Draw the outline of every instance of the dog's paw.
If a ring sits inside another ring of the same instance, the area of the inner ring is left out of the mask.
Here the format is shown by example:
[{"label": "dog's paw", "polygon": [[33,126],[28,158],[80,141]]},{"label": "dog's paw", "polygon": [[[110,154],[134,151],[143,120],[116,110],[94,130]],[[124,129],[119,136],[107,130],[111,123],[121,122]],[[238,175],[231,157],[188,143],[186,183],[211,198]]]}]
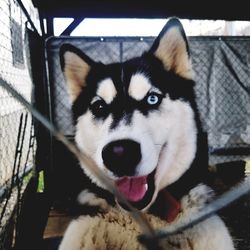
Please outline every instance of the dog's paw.
[{"label": "dog's paw", "polygon": [[98,197],[87,189],[80,192],[80,193],[77,198],[78,203],[81,205],[86,205],[95,207],[99,207],[101,209],[99,210],[105,211],[107,210],[109,206],[106,200]]},{"label": "dog's paw", "polygon": [[206,204],[210,202],[214,196],[214,193],[212,189],[207,186],[203,184],[199,184],[199,185],[189,191],[188,195],[184,196],[181,201],[182,207],[183,212],[194,212],[199,210],[203,208]]}]

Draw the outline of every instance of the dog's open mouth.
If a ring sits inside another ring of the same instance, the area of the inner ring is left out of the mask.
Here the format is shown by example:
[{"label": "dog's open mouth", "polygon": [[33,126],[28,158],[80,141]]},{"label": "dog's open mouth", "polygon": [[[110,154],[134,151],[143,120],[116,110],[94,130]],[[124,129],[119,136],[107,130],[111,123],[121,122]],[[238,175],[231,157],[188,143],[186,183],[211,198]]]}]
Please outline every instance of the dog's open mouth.
[{"label": "dog's open mouth", "polygon": [[[115,183],[117,188],[131,204],[132,205],[138,209],[142,209],[146,207],[151,201],[155,190],[154,179],[155,172],[154,170],[151,174],[144,176],[127,176],[119,178]],[[119,202],[119,203],[122,207],[126,209],[125,205]]]}]

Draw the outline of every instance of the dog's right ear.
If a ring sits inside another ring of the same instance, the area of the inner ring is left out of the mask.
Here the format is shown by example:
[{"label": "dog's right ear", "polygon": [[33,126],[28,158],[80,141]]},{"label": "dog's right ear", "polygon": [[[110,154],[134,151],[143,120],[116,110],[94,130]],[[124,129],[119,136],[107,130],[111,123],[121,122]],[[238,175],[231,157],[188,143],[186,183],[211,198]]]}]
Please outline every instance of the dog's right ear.
[{"label": "dog's right ear", "polygon": [[154,54],[157,58],[161,60],[165,69],[170,70],[183,77],[187,79],[193,79],[193,74],[191,62],[189,52],[189,48],[187,38],[183,26],[178,18],[172,17],[174,18],[170,18],[154,42],[150,50],[150,52]]},{"label": "dog's right ear", "polygon": [[74,102],[81,92],[82,90],[86,85],[86,78],[91,68],[91,67],[94,63],[94,61],[92,60],[79,49],[69,44],[65,44],[61,46],[60,51],[60,59],[61,67],[65,77],[67,84],[68,90],[71,100],[72,104]]}]

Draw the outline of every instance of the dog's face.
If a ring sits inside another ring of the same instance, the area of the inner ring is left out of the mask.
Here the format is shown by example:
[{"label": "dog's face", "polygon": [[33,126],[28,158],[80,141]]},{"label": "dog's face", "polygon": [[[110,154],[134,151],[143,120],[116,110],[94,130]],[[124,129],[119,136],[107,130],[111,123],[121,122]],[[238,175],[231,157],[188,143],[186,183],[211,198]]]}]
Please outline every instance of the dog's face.
[{"label": "dog's face", "polygon": [[[197,129],[195,119],[195,114],[192,107],[193,91],[192,71],[188,53],[188,47],[185,34],[180,23],[177,19],[171,19],[165,26],[149,51],[138,57],[125,62],[106,65],[95,62],[78,49],[70,45],[63,45],[60,52],[62,66],[72,103],[72,108],[76,126],[75,140],[80,149],[95,161],[98,167],[104,170],[115,182],[117,187],[131,203],[141,210],[149,207],[155,199],[159,190],[173,183],[185,173],[194,159],[196,152],[196,143]],[[89,176],[97,185],[105,188],[104,184],[99,182],[96,178],[86,171]]]}]

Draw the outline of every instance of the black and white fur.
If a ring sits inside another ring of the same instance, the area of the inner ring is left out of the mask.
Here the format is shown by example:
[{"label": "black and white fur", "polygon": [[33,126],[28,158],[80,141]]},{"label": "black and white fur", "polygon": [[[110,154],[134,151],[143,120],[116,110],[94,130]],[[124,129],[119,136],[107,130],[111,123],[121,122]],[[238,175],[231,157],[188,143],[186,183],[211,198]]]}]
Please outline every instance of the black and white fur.
[{"label": "black and white fur", "polygon": [[[178,19],[172,18],[167,23],[162,30],[150,49],[141,56],[124,62],[105,65],[99,62],[95,62],[80,50],[68,44],[62,46],[60,51],[61,63],[72,104],[72,110],[76,128],[75,140],[79,148],[95,161],[98,167],[106,172],[114,181],[118,181],[125,176],[132,177],[147,176],[147,190],[145,196],[131,203],[137,208],[162,218],[162,210],[164,210],[164,202],[161,198],[161,192],[166,189],[177,200],[181,201],[181,209],[184,214],[191,217],[191,213],[185,211],[195,212],[201,209],[200,204],[205,204],[210,198],[211,190],[202,184],[206,177],[207,171],[207,145],[203,133],[195,100],[193,74],[189,53],[188,43],[182,26]],[[190,237],[194,237],[196,231],[198,236],[204,232],[204,239],[193,249],[209,249],[205,246],[212,240],[217,247],[211,249],[233,249],[233,242],[225,226],[218,216],[213,216],[208,223],[200,227],[194,227]],[[80,197],[80,202],[93,208],[108,207],[104,199],[108,197],[109,203],[117,207],[105,190],[105,186],[82,166],[86,174],[97,187],[92,190],[84,191]],[[75,230],[81,230],[82,224],[73,221],[74,226],[69,227],[60,249],[67,249],[63,246],[71,244],[74,250],[74,243],[70,235],[78,235]],[[207,227],[214,231],[213,226],[218,226],[217,231],[218,237],[211,236]],[[93,190],[98,190],[97,194],[92,194]]]}]

